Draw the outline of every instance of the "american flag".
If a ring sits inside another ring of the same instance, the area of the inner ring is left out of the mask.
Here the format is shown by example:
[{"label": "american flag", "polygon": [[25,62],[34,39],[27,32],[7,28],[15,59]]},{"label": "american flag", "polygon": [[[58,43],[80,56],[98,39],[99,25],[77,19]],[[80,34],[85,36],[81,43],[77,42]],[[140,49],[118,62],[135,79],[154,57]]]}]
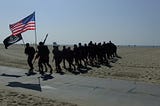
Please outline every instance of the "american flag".
[{"label": "american flag", "polygon": [[28,30],[35,30],[36,29],[35,20],[35,12],[33,12],[33,13],[23,19],[16,23],[12,24],[9,25],[11,32],[12,30],[12,35],[17,35],[22,33]]}]

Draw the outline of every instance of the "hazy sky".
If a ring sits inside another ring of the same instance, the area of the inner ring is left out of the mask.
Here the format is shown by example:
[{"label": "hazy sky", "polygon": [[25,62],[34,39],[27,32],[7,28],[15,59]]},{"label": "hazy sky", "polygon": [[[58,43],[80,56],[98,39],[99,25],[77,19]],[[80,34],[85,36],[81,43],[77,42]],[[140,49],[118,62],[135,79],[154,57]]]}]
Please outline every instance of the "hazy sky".
[{"label": "hazy sky", "polygon": [[[119,45],[127,45],[131,44],[144,45],[160,45],[160,0],[1,0],[0,7],[0,42],[2,43],[5,38],[11,34],[11,32],[9,29],[9,24],[12,24],[24,18],[30,14],[35,11],[36,23],[38,42],[43,40],[47,32],[49,35],[47,40],[47,44],[52,44],[52,42],[56,42],[60,44],[72,44],[81,42],[83,43],[87,43],[91,40],[95,42],[101,42],[105,41],[107,42],[110,40]],[[34,34],[36,33],[33,31],[29,31],[22,33],[25,42],[34,43],[35,41]]]}]

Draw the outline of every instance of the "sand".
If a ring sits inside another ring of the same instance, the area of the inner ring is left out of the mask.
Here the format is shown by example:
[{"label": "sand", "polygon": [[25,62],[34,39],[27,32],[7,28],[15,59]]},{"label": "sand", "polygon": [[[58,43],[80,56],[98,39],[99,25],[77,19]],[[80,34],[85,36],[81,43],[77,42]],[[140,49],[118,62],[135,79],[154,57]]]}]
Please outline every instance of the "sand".
[{"label": "sand", "polygon": [[[159,59],[160,52],[160,48],[144,47],[119,47],[118,50],[118,55],[122,57],[121,59],[118,58],[112,59],[116,61],[111,62],[112,68],[109,68],[105,66],[102,66],[102,67],[98,69],[94,68],[93,71],[90,72],[86,75],[91,76],[105,78],[112,77],[110,78],[121,79],[139,81],[143,81],[149,83],[155,83],[159,84],[160,82],[160,57]],[[110,61],[112,61],[111,59]]]},{"label": "sand", "polygon": [[[160,48],[156,47],[131,47],[125,46],[127,47],[118,47],[118,55],[122,58],[114,58],[109,60],[112,67],[111,68],[106,66],[101,65],[100,67],[92,67],[88,66],[92,69],[88,71],[88,73],[83,74],[79,74],[79,75],[92,77],[107,78],[122,79],[127,80],[138,81],[142,81],[148,83],[153,83],[160,84],[160,56],[159,58],[160,52]],[[7,49],[5,49],[3,45],[0,45],[0,65],[4,65],[6,66],[22,68],[27,69],[29,68],[27,64],[27,57],[24,53],[24,46],[22,45],[13,45]],[[6,102],[7,101],[3,98],[12,98],[12,95],[10,95],[6,93],[1,93],[4,92],[8,92],[2,89],[0,89],[0,94],[2,95],[0,98],[0,103],[4,103],[2,101]],[[30,95],[23,101],[27,102],[31,102],[29,98],[36,99],[37,103],[39,103],[37,97],[32,96],[34,95]],[[54,70],[55,70],[54,64],[52,61],[53,56],[51,52],[50,57],[50,62]],[[17,99],[23,99],[18,97],[20,97],[24,95],[25,94],[15,94]],[[37,70],[38,70],[37,60],[34,65],[36,71]],[[67,74],[71,74],[64,69],[62,70]],[[50,45],[49,47],[50,51],[52,51],[52,47]],[[13,103],[15,101],[11,101],[12,104]],[[16,104],[19,103],[16,100]],[[65,104],[61,106],[66,106]],[[50,100],[47,101],[49,102],[50,104]],[[53,103],[54,101],[51,100]],[[8,99],[6,100],[11,100],[9,99]],[[34,106],[34,105],[35,104],[31,105]],[[41,105],[40,103],[39,106]]]},{"label": "sand", "polygon": [[[81,74],[80,75],[93,77],[108,78],[122,79],[129,80],[144,81],[150,83],[160,83],[160,56],[159,58],[160,52],[160,48],[156,47],[129,47],[125,46],[127,47],[118,47],[118,55],[122,58],[116,58],[109,60],[112,67],[110,68],[106,66],[100,65],[102,66],[98,68],[96,67],[92,67],[88,66],[92,69],[87,72],[89,73]],[[24,53],[24,46],[22,45],[14,45],[10,47],[7,49],[4,48],[4,45],[0,45],[0,65],[3,65],[12,67],[16,67],[20,68],[29,69],[27,62],[27,57]],[[53,58],[53,54],[51,52],[50,54],[50,62],[55,72],[55,67],[53,61],[52,63]],[[38,68],[37,60],[34,65],[36,71]],[[64,69],[62,70],[67,74],[72,74],[70,73]],[[49,46],[50,52],[54,49],[50,46]]]},{"label": "sand", "polygon": [[47,98],[36,96],[29,94],[17,92],[13,91],[9,89],[2,89],[1,87],[0,92],[0,106],[77,106],[76,104],[72,104],[70,103],[64,102],[57,100],[52,100]]}]

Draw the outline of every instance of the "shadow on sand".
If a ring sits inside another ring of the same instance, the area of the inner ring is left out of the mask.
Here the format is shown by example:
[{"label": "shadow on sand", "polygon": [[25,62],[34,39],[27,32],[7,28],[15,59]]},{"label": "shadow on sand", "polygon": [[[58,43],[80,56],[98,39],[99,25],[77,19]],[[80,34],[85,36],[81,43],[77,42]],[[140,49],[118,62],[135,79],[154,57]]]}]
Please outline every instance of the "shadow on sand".
[{"label": "shadow on sand", "polygon": [[15,75],[7,74],[4,73],[0,75],[0,76],[9,77],[17,77],[15,78],[23,77],[19,75]]},{"label": "shadow on sand", "polygon": [[42,81],[44,81],[55,78],[50,74],[45,74],[40,77],[44,80]]},{"label": "shadow on sand", "polygon": [[89,73],[87,72],[93,68],[87,67],[82,66],[78,68],[78,71],[82,74]]},{"label": "shadow on sand", "polygon": [[34,72],[33,72],[24,73],[28,76],[35,75],[38,73]]},{"label": "shadow on sand", "polygon": [[24,84],[26,83],[16,82],[8,82],[10,83],[6,86],[13,87],[19,87],[23,88],[28,89],[39,91],[41,92],[42,90],[40,84],[30,84],[28,83]]}]

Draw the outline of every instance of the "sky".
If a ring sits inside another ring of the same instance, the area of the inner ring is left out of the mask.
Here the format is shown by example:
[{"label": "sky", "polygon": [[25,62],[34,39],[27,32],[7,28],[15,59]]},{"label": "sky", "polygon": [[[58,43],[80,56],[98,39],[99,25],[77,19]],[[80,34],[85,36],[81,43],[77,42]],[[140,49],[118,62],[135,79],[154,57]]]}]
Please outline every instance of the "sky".
[{"label": "sky", "polygon": [[[46,41],[46,44],[51,44],[56,41],[59,44],[76,44],[80,42],[82,43],[88,43],[89,41],[98,42],[107,42],[111,40],[114,43],[118,45],[160,45],[160,0],[1,0],[0,7],[0,43],[3,43],[3,40],[8,36],[12,34],[9,28],[9,24],[12,24],[19,21],[29,15],[35,11],[36,25],[36,33],[38,41],[43,41],[47,32],[49,36]],[[35,43],[35,31],[31,30],[23,33],[22,34],[25,43]],[[23,43],[20,40],[19,43]]]}]

